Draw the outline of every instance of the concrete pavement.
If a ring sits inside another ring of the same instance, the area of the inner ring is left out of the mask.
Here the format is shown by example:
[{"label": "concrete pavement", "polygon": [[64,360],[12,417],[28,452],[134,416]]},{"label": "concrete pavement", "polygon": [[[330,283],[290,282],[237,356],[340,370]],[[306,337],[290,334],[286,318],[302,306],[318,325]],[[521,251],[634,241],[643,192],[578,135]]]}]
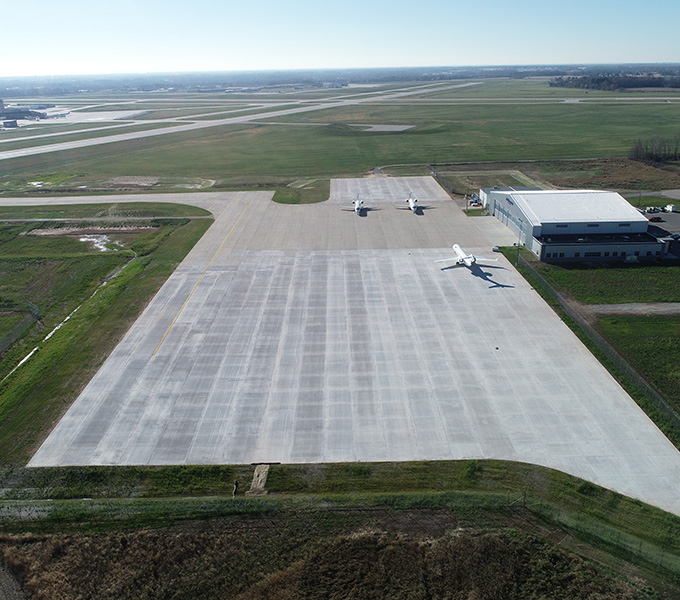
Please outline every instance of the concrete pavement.
[{"label": "concrete pavement", "polygon": [[393,208],[417,182],[392,178],[387,187],[377,178],[333,183],[332,189],[362,185],[368,198],[383,198],[381,209],[361,219],[334,201],[308,206],[284,206],[271,203],[269,193],[190,194],[183,202],[214,207],[217,221],[171,277],[29,463],[31,467],[79,464],[206,464],[262,462],[314,462],[498,458],[530,462],[557,468],[680,515],[680,454],[543,301],[501,256],[497,264],[443,269],[433,261],[450,255],[454,241],[476,254],[489,255],[490,247],[515,239],[496,219],[466,217],[450,199],[431,198],[434,209],[419,216]]}]

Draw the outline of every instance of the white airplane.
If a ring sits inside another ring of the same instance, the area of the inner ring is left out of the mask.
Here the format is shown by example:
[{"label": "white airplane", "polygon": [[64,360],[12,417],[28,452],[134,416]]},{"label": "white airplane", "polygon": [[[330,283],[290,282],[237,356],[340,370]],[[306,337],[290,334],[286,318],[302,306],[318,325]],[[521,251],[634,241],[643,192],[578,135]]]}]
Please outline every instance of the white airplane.
[{"label": "white airplane", "polygon": [[462,264],[467,267],[471,267],[479,260],[496,262],[499,259],[488,259],[483,257],[479,257],[471,254],[467,254],[458,244],[454,244],[452,247],[457,256],[449,258],[434,261],[438,263],[455,261],[458,266]]},{"label": "white airplane", "polygon": [[412,191],[411,193],[410,191],[409,196],[409,198],[405,200],[408,204],[410,210],[415,213],[418,210],[417,199],[413,197]]},{"label": "white airplane", "polygon": [[419,204],[417,199],[413,197],[413,193],[410,191],[409,196],[405,201],[408,205],[408,207],[396,207],[396,208],[405,210],[407,208],[413,212],[417,214],[420,210],[428,208],[427,207]]},{"label": "white airplane", "polygon": [[369,212],[367,211],[378,210],[378,209],[371,207],[367,207],[363,204],[363,200],[359,199],[359,195],[358,193],[356,199],[352,201],[352,209],[341,209],[344,210],[353,210],[357,215],[361,216],[363,211]]},{"label": "white airplane", "polygon": [[362,209],[363,209],[363,202],[364,201],[359,198],[359,194],[357,194],[357,198],[353,202],[353,208],[354,212],[358,215],[360,214]]}]

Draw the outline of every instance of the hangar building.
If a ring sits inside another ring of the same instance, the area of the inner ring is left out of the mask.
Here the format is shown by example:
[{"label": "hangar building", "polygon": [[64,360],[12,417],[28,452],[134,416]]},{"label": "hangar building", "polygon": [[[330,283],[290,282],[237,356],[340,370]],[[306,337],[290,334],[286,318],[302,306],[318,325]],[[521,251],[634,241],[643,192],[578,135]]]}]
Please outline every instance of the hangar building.
[{"label": "hangar building", "polygon": [[647,218],[616,192],[589,190],[547,190],[504,188],[488,188],[480,190],[480,199],[489,212],[518,234],[518,241],[545,262],[575,260],[603,260],[622,259],[631,260],[660,257],[668,251],[667,242],[659,240],[648,232],[649,223]]}]

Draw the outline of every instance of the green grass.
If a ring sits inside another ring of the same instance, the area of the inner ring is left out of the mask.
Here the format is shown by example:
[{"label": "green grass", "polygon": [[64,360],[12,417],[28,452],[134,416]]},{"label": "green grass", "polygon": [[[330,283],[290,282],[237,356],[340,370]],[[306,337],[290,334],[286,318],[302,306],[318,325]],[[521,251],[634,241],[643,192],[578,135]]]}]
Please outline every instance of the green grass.
[{"label": "green grass", "polygon": [[[47,122],[43,121],[38,124],[29,125],[13,130],[5,130],[0,132],[0,141],[18,138],[37,136],[54,133],[65,134],[75,131],[90,130],[95,130],[104,127],[109,126],[111,122],[101,123],[80,123],[64,125],[57,121],[51,121]],[[117,121],[121,126],[131,124],[127,121]],[[4,144],[0,144],[0,149],[6,148]]]},{"label": "green grass", "polygon": [[680,264],[664,264],[598,265],[577,263],[568,265],[552,265],[537,263],[536,268],[556,289],[586,303],[668,302],[680,302]]},{"label": "green grass", "polygon": [[273,200],[275,202],[283,204],[308,204],[322,202],[328,200],[330,193],[330,180],[312,180],[300,180],[291,184],[284,188],[277,188]]},{"label": "green grass", "polygon": [[[145,202],[121,202],[119,203],[75,204],[71,205],[35,206],[0,206],[0,219],[51,219],[117,217],[123,218],[130,217],[140,218],[185,217],[210,216],[211,212],[198,207],[182,204]],[[65,180],[68,176],[64,176],[61,180]]]},{"label": "green grass", "polygon": [[[181,118],[187,118],[191,119],[193,117],[216,112],[225,108],[223,105],[216,106],[214,105],[207,105],[188,108],[181,107],[173,108],[162,108],[150,110],[144,114],[137,117],[140,120],[170,119]],[[143,103],[138,106],[143,109]],[[242,108],[243,106],[233,107],[236,108]]]},{"label": "green grass", "polygon": [[[123,125],[114,129],[92,129],[84,132],[72,133],[64,133],[63,135],[47,137],[38,139],[18,140],[14,142],[8,142],[0,145],[0,151],[8,151],[47,145],[102,137],[111,135],[115,135],[160,129],[177,124],[171,123],[149,123],[151,124]],[[107,125],[118,125],[114,121]]]},{"label": "green grass", "polygon": [[[473,507],[481,500],[500,506],[525,504],[541,514],[558,513],[592,519],[587,528],[595,527],[596,522],[606,528],[613,528],[680,556],[680,518],[640,502],[563,473],[535,465],[495,460],[466,460],[386,463],[350,463],[307,465],[271,465],[266,487],[271,495],[268,501],[303,502],[307,498],[347,505],[435,508],[452,504]],[[0,472],[0,480],[7,500],[76,499],[85,496],[96,498],[160,498],[172,496],[230,496],[234,479],[240,479],[240,496],[246,489],[253,471],[253,466],[175,466],[169,467],[67,467],[44,469],[7,468]]]},{"label": "green grass", "polygon": [[[87,300],[80,309],[49,341],[41,344],[39,352],[0,386],[0,464],[22,464],[26,462],[55,420],[70,405],[150,299],[204,232],[210,224],[209,219],[185,222],[179,221],[162,222],[160,228],[137,237],[131,247],[140,256],[94,297]],[[2,363],[7,370],[21,359],[33,346],[27,342],[23,345],[17,343]],[[96,281],[82,282],[91,286],[102,281],[95,277]],[[68,278],[59,277],[58,281],[68,282]]]},{"label": "green grass", "polygon": [[645,376],[671,404],[680,413],[680,315],[666,316],[638,316],[603,316],[598,319],[597,328],[637,370]]},{"label": "green grass", "polygon": [[554,100],[565,98],[620,98],[620,94],[593,90],[583,90],[572,88],[564,88],[552,87],[548,85],[550,78],[537,78],[522,80],[498,78],[499,79],[473,80],[482,81],[482,85],[475,85],[430,93],[414,97],[438,98],[436,99],[482,98],[495,100],[510,99],[525,99],[536,98]]},{"label": "green grass", "polygon": [[523,174],[518,170],[500,167],[494,171],[486,171],[471,170],[465,171],[448,169],[445,167],[437,169],[438,175],[446,180],[454,192],[461,195],[475,193],[480,189],[495,187],[542,187],[529,177]]},{"label": "green grass", "polygon": [[637,194],[639,195],[627,195],[626,200],[632,205],[642,210],[645,210],[647,206],[655,206],[653,207],[661,206],[665,207],[669,204],[675,204],[674,200],[663,196],[647,195]]},{"label": "green grass", "polygon": [[[625,156],[634,141],[680,129],[680,111],[676,104],[633,105],[573,105],[567,104],[492,106],[386,106],[378,104],[364,104],[356,107],[337,108],[278,118],[284,120],[335,124],[316,128],[255,125],[226,126],[65,152],[58,155],[25,157],[4,162],[3,166],[13,173],[44,170],[44,164],[59,165],[60,170],[81,173],[94,179],[119,175],[198,176],[221,180],[246,176],[255,181],[273,177],[301,178],[365,173],[377,165],[467,161],[544,159]],[[416,125],[413,129],[398,133],[372,133],[339,126],[357,122]]]},{"label": "green grass", "polygon": [[[127,251],[102,253],[92,250],[89,244],[80,241],[74,236],[39,236],[25,235],[29,230],[39,228],[41,223],[16,225],[0,225],[0,301],[3,306],[11,308],[22,315],[26,314],[26,303],[30,302],[38,307],[45,327],[53,327],[76,306],[91,294],[106,276],[132,258],[133,252]],[[0,362],[0,373],[6,372],[11,359]],[[0,335],[5,335],[10,329],[0,329]]]}]

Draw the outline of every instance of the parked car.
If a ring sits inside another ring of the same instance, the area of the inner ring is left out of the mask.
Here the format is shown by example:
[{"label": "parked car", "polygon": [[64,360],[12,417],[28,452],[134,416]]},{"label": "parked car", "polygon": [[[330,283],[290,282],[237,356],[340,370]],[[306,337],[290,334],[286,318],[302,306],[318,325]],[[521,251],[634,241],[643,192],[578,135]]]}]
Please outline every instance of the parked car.
[{"label": "parked car", "polygon": [[653,216],[648,218],[648,220],[651,222],[661,222],[662,220],[663,219],[659,216]]}]

